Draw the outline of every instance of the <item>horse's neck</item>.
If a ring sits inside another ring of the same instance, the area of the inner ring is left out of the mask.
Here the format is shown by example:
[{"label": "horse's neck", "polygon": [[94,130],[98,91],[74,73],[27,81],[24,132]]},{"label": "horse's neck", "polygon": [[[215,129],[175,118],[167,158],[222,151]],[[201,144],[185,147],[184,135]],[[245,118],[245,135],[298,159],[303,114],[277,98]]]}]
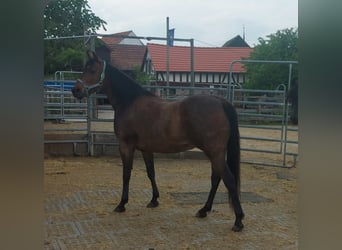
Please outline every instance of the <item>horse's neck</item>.
[{"label": "horse's neck", "polygon": [[140,95],[143,93],[140,90],[141,87],[137,84],[128,76],[119,70],[111,66],[110,66],[108,74],[108,78],[104,91],[115,112],[125,109],[128,106]]},{"label": "horse's neck", "polygon": [[108,100],[112,107],[115,112],[116,112],[119,107],[117,98],[114,96],[113,95],[112,91],[105,91],[105,95],[106,95]]}]

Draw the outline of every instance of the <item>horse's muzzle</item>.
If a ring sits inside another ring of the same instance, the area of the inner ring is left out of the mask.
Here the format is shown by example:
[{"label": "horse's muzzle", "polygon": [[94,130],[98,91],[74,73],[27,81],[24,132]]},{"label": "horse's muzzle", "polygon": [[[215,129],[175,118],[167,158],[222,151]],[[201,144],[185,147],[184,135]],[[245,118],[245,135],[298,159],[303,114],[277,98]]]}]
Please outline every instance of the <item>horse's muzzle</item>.
[{"label": "horse's muzzle", "polygon": [[74,87],[75,88],[71,88],[73,89],[71,90],[74,97],[79,99],[83,99],[81,97],[81,90]]},{"label": "horse's muzzle", "polygon": [[85,97],[86,97],[86,93],[85,93],[83,88],[78,84],[76,83],[74,87],[71,89],[73,90],[71,90],[74,97],[81,100],[82,99]]}]

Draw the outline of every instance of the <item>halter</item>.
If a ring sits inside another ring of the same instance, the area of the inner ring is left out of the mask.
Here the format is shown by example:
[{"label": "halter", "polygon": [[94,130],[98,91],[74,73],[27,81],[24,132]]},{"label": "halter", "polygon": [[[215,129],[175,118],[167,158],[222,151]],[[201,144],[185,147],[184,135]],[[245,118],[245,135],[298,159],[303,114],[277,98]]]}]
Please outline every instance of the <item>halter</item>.
[{"label": "halter", "polygon": [[100,76],[100,80],[95,84],[94,85],[90,85],[90,86],[85,84],[82,79],[77,79],[78,82],[80,82],[85,91],[86,96],[89,96],[90,91],[94,89],[96,89],[102,86],[104,78],[105,78],[106,61],[103,61],[103,67],[102,72]]}]

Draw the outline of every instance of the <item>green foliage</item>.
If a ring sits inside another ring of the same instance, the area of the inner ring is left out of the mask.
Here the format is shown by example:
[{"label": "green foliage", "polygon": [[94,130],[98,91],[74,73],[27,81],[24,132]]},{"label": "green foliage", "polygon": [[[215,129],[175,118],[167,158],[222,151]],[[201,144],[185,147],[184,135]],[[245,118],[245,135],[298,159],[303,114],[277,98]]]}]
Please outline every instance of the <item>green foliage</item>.
[{"label": "green foliage", "polygon": [[44,11],[44,29],[45,37],[58,37],[62,36],[83,35],[84,32],[93,33],[97,30],[101,28],[105,29],[106,22],[100,18],[95,15],[91,10],[87,0],[55,0],[49,2]]},{"label": "green foliage", "polygon": [[[87,0],[51,0],[46,6],[44,10],[44,34],[46,38],[52,38],[68,36],[76,36],[93,33],[97,30],[101,28],[105,29],[106,22],[94,14],[91,10]],[[61,70],[80,70],[83,64],[84,38],[79,39],[47,40],[44,43],[44,58],[45,62],[44,69],[44,74],[52,74],[56,71]]]},{"label": "green foliage", "polygon": [[153,77],[148,75],[148,74],[144,73],[146,72],[141,71],[140,66],[135,66],[133,67],[133,71],[134,79],[141,85],[145,85],[149,84],[150,81],[153,80]]},{"label": "green foliage", "polygon": [[[298,29],[291,28],[278,31],[274,34],[268,35],[267,39],[259,38],[259,44],[256,46],[251,54],[249,59],[254,60],[265,60],[288,61],[298,61],[298,49],[297,45],[298,39]],[[249,79],[244,88],[261,89],[274,89],[281,84],[287,83],[288,79],[289,68],[288,65],[255,63],[246,63],[245,67],[247,70]],[[298,70],[297,65],[293,65],[292,78],[298,77]]]},{"label": "green foliage", "polygon": [[51,41],[45,41],[44,51],[45,49],[44,57],[45,61],[44,66],[44,74],[52,74],[56,71],[63,70],[67,70],[80,71],[82,68],[84,55],[83,48],[83,41],[60,41],[55,40]]}]

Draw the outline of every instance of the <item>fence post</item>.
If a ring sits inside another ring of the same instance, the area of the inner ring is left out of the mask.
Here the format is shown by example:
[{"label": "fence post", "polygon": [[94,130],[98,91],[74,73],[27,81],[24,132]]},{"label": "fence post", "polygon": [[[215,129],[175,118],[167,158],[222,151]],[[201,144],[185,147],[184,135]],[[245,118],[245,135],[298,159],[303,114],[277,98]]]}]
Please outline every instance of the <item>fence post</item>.
[{"label": "fence post", "polygon": [[288,122],[288,101],[286,97],[287,92],[286,91],[290,89],[291,85],[292,71],[292,63],[290,63],[289,66],[288,83],[288,87],[289,88],[285,89],[285,110],[284,114],[285,118],[284,141],[285,141],[284,146],[283,165],[285,167],[286,165],[286,160],[287,144],[287,140]]},{"label": "fence post", "polygon": [[93,140],[91,132],[91,128],[92,112],[92,99],[89,95],[87,98],[87,132],[88,150],[88,154],[89,156],[93,156]]}]

